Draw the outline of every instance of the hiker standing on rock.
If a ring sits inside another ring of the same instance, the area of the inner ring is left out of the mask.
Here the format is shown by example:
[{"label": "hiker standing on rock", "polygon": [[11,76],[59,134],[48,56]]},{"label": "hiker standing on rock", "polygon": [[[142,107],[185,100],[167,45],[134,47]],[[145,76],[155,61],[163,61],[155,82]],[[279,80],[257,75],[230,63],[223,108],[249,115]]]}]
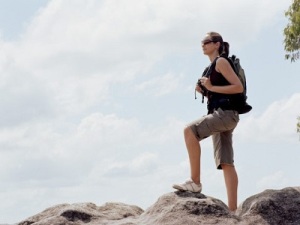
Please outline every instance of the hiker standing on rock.
[{"label": "hiker standing on rock", "polygon": [[224,178],[227,191],[228,202],[228,206],[231,211],[237,210],[237,199],[238,177],[234,165],[234,158],[232,142],[232,134],[239,121],[239,113],[235,109],[234,104],[230,104],[230,98],[235,94],[243,92],[243,86],[240,80],[235,73],[227,58],[229,54],[229,44],[223,41],[222,36],[215,32],[209,32],[202,41],[202,45],[203,53],[208,56],[211,63],[211,67],[206,69],[206,74],[209,70],[209,77],[202,77],[196,86],[196,91],[206,96],[208,101],[208,114],[197,120],[187,125],[184,131],[184,137],[189,157],[190,165],[190,179],[184,183],[180,184],[174,184],[173,188],[184,191],[198,192],[202,192],[202,187],[200,175],[200,160],[201,152],[200,141],[212,135],[214,151],[214,156],[217,169],[223,169]]}]

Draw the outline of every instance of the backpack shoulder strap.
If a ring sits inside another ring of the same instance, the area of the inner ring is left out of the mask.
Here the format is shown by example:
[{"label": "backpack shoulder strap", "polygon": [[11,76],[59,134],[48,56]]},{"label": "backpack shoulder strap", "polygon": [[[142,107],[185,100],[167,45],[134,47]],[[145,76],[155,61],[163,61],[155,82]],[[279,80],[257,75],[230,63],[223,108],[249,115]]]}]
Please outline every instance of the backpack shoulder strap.
[{"label": "backpack shoulder strap", "polygon": [[212,61],[214,62],[210,62],[212,63],[207,67],[205,71],[207,72],[204,72],[203,77],[205,77],[209,78],[211,73],[213,72],[211,71],[215,68],[216,62],[219,57],[215,57],[217,58]]}]

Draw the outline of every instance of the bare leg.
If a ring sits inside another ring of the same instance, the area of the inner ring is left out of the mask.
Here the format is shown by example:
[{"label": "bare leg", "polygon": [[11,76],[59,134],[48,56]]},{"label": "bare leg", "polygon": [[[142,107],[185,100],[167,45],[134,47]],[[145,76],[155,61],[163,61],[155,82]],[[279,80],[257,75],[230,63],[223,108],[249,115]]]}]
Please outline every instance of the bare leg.
[{"label": "bare leg", "polygon": [[228,207],[230,211],[235,211],[237,208],[237,197],[238,181],[238,177],[234,166],[225,164],[222,164],[222,166],[225,182],[226,187],[227,191],[228,203]]},{"label": "bare leg", "polygon": [[191,176],[191,178],[195,184],[200,184],[200,159],[201,153],[200,144],[190,127],[186,127],[184,130],[184,135],[186,146],[188,152],[190,164]]}]

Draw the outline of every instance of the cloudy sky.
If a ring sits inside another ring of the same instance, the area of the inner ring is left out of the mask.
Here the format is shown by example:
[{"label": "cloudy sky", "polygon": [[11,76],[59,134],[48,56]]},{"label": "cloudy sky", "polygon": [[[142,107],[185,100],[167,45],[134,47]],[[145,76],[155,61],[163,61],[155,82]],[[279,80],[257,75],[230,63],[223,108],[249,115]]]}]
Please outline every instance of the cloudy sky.
[{"label": "cloudy sky", "polygon": [[[113,201],[137,205],[145,209],[153,204],[162,195],[172,191],[171,184],[185,181],[189,176],[189,166],[182,133],[185,124],[205,114],[207,109],[200,99],[194,100],[194,84],[209,61],[202,53],[200,41],[208,31],[219,31],[231,45],[231,53],[238,55],[247,74],[249,103],[254,107],[251,113],[241,116],[241,120],[234,134],[235,160],[239,178],[239,204],[249,197],[266,189],[279,189],[290,186],[299,186],[300,141],[296,129],[297,117],[300,113],[300,62],[292,63],[284,59],[283,30],[287,23],[284,13],[292,1],[255,0],[251,1],[223,0],[206,1],[198,0],[40,0],[0,0],[0,117],[0,223],[16,223],[51,206],[62,203],[92,202],[98,205]],[[227,202],[222,172],[215,169],[210,138],[202,142],[202,173],[203,193]]]}]

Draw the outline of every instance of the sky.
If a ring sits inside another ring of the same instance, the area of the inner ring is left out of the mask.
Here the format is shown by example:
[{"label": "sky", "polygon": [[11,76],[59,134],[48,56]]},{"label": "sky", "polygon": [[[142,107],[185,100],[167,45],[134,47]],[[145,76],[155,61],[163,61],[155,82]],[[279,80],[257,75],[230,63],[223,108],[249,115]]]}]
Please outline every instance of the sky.
[{"label": "sky", "polygon": [[[281,1],[197,0],[125,0],[26,0],[0,0],[0,177],[0,223],[17,223],[50,207],[62,203],[92,202],[100,206],[107,202],[120,202],[139,206],[145,210],[156,202],[160,196],[173,191],[172,184],[182,182],[189,178],[189,163],[183,137],[183,130],[186,124],[206,114],[206,105],[201,103],[201,96],[194,98],[195,83],[210,60],[202,54],[201,41],[208,31],[216,31],[222,34],[224,40],[230,43],[230,53],[238,56],[247,76],[248,101],[253,107],[252,112],[240,116],[240,121],[234,132],[235,165],[239,178],[239,204],[251,196],[268,189],[280,189],[299,185],[300,138],[296,131],[297,117],[300,113],[300,62],[291,63],[285,59],[283,29],[288,24],[284,14],[292,0]],[[201,142],[201,177],[204,194],[227,202],[225,186],[222,171],[216,170],[213,157],[212,142],[209,138]]]}]

